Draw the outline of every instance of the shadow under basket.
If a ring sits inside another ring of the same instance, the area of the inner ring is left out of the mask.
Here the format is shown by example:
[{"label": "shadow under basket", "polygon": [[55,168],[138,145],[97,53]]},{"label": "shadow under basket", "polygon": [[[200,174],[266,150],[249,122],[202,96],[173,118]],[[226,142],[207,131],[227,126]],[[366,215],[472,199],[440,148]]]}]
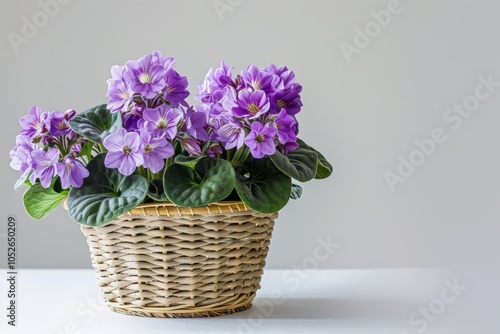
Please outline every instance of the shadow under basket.
[{"label": "shadow under basket", "polygon": [[277,213],[264,214],[251,210],[241,202],[222,202],[203,207],[191,208],[178,207],[170,203],[158,203],[142,205],[100,227],[82,226],[81,230],[87,238],[93,266],[106,303],[113,311],[136,316],[177,318],[186,317],[206,317],[226,315],[250,308],[261,278]]}]

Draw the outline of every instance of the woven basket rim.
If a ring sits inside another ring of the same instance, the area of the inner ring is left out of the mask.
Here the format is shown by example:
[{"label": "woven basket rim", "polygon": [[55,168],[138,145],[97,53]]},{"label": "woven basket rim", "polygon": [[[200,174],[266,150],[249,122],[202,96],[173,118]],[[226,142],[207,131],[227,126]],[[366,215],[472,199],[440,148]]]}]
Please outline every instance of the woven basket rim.
[{"label": "woven basket rim", "polygon": [[182,207],[170,202],[164,202],[144,203],[130,210],[123,215],[126,216],[135,216],[137,215],[142,216],[146,215],[165,216],[184,216],[188,215],[191,216],[196,215],[233,213],[240,212],[256,212],[251,209],[242,201],[223,201],[209,204],[209,205],[197,207]]},{"label": "woven basket rim", "polygon": [[[234,213],[240,212],[257,213],[258,212],[250,208],[242,201],[222,201],[218,202],[215,202],[205,206],[195,207],[182,207],[170,202],[163,202],[143,203],[118,217],[131,216],[146,216],[150,215],[159,216],[184,216],[188,215],[191,216],[196,215]],[[67,206],[68,197],[65,197],[61,204],[64,209],[68,211],[68,204]],[[268,215],[272,215],[276,213],[268,213]]]}]

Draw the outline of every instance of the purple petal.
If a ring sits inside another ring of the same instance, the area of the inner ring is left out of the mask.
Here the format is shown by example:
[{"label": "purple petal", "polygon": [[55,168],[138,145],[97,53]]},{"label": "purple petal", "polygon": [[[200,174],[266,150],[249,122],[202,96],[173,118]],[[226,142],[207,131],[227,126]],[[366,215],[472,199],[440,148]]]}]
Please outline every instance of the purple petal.
[{"label": "purple petal", "polygon": [[106,154],[105,161],[105,166],[109,168],[118,168],[120,165],[125,156],[125,155],[122,151],[120,152],[114,152],[110,151]]}]

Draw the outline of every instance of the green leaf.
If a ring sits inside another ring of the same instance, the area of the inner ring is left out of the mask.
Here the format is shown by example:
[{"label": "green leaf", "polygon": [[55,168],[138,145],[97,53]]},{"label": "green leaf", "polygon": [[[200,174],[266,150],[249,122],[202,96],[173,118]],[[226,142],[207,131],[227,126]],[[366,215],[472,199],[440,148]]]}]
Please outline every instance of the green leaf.
[{"label": "green leaf", "polygon": [[53,179],[52,186],[55,192],[60,193],[64,191],[66,190],[62,188],[62,184],[61,183],[60,178],[58,175],[57,177]]},{"label": "green leaf", "polygon": [[302,187],[298,185],[294,184],[292,184],[292,187],[290,195],[290,199],[299,199],[301,197],[302,193]]},{"label": "green leaf", "polygon": [[95,157],[88,163],[86,167],[89,172],[89,177],[85,178],[82,187],[94,185],[108,185],[110,186],[118,184],[125,177],[119,171],[118,169],[111,169],[106,167],[104,163],[105,158],[107,153],[101,153]]},{"label": "green leaf", "polygon": [[85,158],[88,163],[92,158],[92,152],[94,144],[95,143],[91,141],[87,141],[82,147],[78,155],[78,157],[82,157]]},{"label": "green leaf", "polygon": [[87,166],[90,176],[85,179],[82,188],[72,188],[69,193],[68,202],[68,210],[71,217],[80,224],[90,226],[100,226],[121,215],[143,203],[148,191],[148,183],[146,179],[139,175],[124,176],[116,169],[108,169],[104,164],[105,152],[92,159]]},{"label": "green leaf", "polygon": [[163,182],[163,180],[159,179],[152,179],[149,186],[148,196],[152,199],[159,202],[164,202],[169,201],[169,200],[164,191]]},{"label": "green leaf", "polygon": [[38,220],[43,218],[58,206],[68,194],[68,190],[64,190],[60,192],[56,192],[52,187],[52,185],[48,188],[43,188],[41,184],[37,183],[26,191],[23,197],[23,203],[26,210],[30,217]]},{"label": "green leaf", "polygon": [[174,162],[180,165],[186,166],[191,168],[195,168],[196,164],[204,157],[193,157],[182,155],[177,155],[174,160]]},{"label": "green leaf", "polygon": [[244,166],[238,166],[236,176],[236,190],[241,199],[249,207],[254,210],[264,213],[273,213],[278,211],[285,206],[289,199],[291,192],[291,178],[280,171],[268,157],[261,159],[249,159]]},{"label": "green leaf", "polygon": [[194,207],[207,205],[224,199],[230,195],[235,185],[235,173],[233,167],[228,161],[214,158],[203,158],[192,168],[178,164],[173,164],[167,168],[164,174],[164,187],[167,197],[174,203],[179,206]]},{"label": "green leaf", "polygon": [[333,172],[333,167],[326,159],[321,153],[312,147],[309,147],[313,150],[318,154],[318,159],[317,170],[316,174],[314,178],[317,179],[324,179],[330,176]]},{"label": "green leaf", "polygon": [[87,110],[81,113],[76,114],[69,122],[71,128],[86,138],[94,142],[101,144],[108,135],[117,131],[122,126],[121,113],[117,112],[113,113],[106,109],[107,105],[103,104]]},{"label": "green leaf", "polygon": [[323,179],[328,177],[332,174],[333,170],[333,167],[327,160],[319,151],[308,145],[303,141],[299,139],[298,138],[298,142],[300,146],[307,147],[311,150],[317,153],[318,157],[317,167],[317,171],[314,177],[316,179]]},{"label": "green leaf", "polygon": [[301,182],[305,182],[313,179],[316,173],[317,167],[318,156],[316,152],[312,150],[306,145],[299,145],[299,147],[285,155],[277,151],[274,155],[270,157],[273,163],[285,174]]}]

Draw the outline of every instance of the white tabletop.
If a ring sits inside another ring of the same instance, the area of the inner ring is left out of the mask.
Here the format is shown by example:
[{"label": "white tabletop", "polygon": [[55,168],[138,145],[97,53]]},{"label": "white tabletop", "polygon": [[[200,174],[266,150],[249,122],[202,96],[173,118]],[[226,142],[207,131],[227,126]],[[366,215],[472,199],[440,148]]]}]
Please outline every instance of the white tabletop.
[{"label": "white tabletop", "polygon": [[[171,333],[369,333],[407,334],[426,333],[473,333],[472,328],[487,327],[490,314],[497,319],[498,306],[494,311],[485,305],[478,279],[472,275],[449,270],[427,269],[319,270],[314,271],[266,270],[261,283],[261,288],[250,310],[223,317],[196,319],[162,319],[127,316],[115,313],[102,305],[102,299],[92,270],[33,270],[18,271],[18,311],[16,328],[9,326],[3,315],[0,333],[67,334],[104,333],[108,334]],[[1,290],[2,310],[6,304],[7,283],[2,279]]]}]

